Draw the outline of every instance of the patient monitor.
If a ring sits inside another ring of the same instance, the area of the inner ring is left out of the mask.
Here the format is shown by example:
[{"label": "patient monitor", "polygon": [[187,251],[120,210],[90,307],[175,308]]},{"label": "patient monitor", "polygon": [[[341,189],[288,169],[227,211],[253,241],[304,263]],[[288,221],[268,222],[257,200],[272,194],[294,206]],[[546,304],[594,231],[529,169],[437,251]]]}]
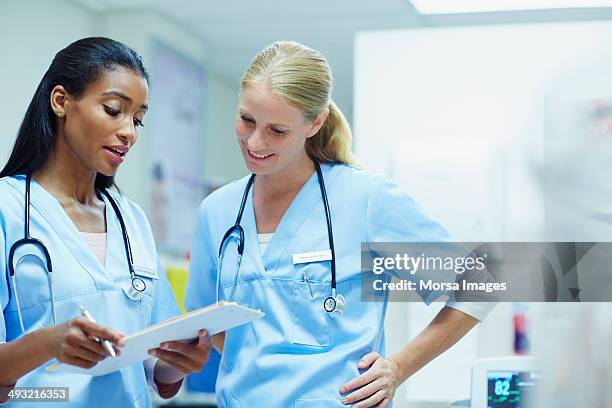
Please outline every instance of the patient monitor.
[{"label": "patient monitor", "polygon": [[500,357],[475,360],[472,367],[471,392],[470,408],[529,408],[534,406],[528,402],[533,396],[535,388],[538,384],[540,376],[539,369],[539,359],[534,357],[512,356],[514,357]]}]

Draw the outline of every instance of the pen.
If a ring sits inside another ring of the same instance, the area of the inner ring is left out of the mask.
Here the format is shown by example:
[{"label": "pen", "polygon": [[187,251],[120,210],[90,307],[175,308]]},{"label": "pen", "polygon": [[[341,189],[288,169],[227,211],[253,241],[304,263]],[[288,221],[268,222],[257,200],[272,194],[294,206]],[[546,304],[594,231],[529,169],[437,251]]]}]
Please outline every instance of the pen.
[{"label": "pen", "polygon": [[[96,338],[98,342],[102,342],[101,343],[105,349],[112,357],[116,357],[116,354],[110,341],[106,340],[101,340],[98,338]],[[92,317],[85,307],[81,306],[79,306],[81,315],[93,323],[96,323],[95,319]]]}]

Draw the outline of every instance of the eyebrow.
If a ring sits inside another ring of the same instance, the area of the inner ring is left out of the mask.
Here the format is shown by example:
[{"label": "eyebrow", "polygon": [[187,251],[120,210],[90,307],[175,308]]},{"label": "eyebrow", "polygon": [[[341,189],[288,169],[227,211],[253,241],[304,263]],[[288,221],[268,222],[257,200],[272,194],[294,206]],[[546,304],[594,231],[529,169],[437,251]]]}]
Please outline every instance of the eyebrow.
[{"label": "eyebrow", "polygon": [[[116,91],[110,91],[103,93],[104,96],[108,96],[111,95],[116,96],[126,101],[131,103],[132,99],[126,95],[120,92]],[[143,103],[140,107],[141,109],[148,110],[148,105]]]}]

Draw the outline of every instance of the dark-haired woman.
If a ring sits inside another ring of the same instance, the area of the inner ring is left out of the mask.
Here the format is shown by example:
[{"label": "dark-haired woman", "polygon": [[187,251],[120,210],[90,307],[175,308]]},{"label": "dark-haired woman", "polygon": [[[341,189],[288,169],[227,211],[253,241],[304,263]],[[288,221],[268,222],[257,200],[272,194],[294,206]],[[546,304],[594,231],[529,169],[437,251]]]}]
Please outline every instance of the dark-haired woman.
[{"label": "dark-haired woman", "polygon": [[[0,354],[0,388],[0,401],[7,401],[12,387],[67,387],[70,406],[150,406],[147,382],[164,397],[176,394],[186,373],[200,370],[208,356],[210,342],[204,331],[190,344],[172,343],[151,351],[152,357],[148,360],[105,375],[94,377],[77,373],[50,371],[44,368],[55,360],[81,368],[92,367],[122,346],[123,333],[133,332],[179,313],[167,281],[159,265],[152,235],[147,219],[138,206],[112,189],[114,176],[137,139],[137,127],[142,126],[147,107],[148,75],[138,54],[127,46],[107,38],[87,38],[75,42],[58,53],[41,81],[27,110],[8,162],[0,174]],[[98,324],[80,316],[81,306],[88,310]],[[110,341],[116,349],[105,348],[97,339]]]}]

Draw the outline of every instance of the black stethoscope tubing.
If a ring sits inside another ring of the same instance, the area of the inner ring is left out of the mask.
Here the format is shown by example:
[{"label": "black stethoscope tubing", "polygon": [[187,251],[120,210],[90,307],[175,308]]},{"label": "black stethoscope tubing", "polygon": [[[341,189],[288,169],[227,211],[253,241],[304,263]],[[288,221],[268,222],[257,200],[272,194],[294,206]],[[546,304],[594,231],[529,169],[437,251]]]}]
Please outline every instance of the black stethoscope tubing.
[{"label": "black stethoscope tubing", "polygon": [[[341,313],[344,306],[344,299],[340,296],[336,297],[336,278],[335,249],[333,239],[333,233],[330,209],[323,176],[319,163],[315,162],[314,164],[320,188],[326,219],[328,239],[331,255],[330,266],[331,264],[331,280],[332,296],[325,299],[324,308],[328,313],[334,311]],[[237,249],[239,258],[237,268],[238,270],[240,265],[240,260],[243,254],[245,245],[245,235],[244,230],[240,224],[244,211],[248,195],[255,178],[255,174],[252,174],[249,179],[245,187],[237,216],[234,225],[227,230],[222,239],[219,248],[219,269],[218,273],[220,273],[220,263],[222,262],[224,249],[228,240],[234,233],[238,233],[238,247]],[[234,285],[235,287],[238,271],[237,270]]]},{"label": "black stethoscope tubing", "polygon": [[331,263],[330,261],[332,279],[331,286],[334,291],[336,290],[336,278],[335,249],[333,239],[333,233],[331,217],[329,205],[324,181],[321,169],[318,163],[315,163],[315,167],[317,174],[325,211],[327,226],[328,239],[331,255]]},{"label": "black stethoscope tubing", "polygon": [[50,255],[46,247],[43,242],[35,238],[30,238],[30,230],[29,226],[30,222],[30,181],[31,177],[29,174],[26,178],[26,192],[25,196],[26,202],[25,208],[24,237],[13,244],[10,249],[8,261],[9,271],[11,278],[14,277],[15,273],[13,262],[14,253],[21,246],[30,244],[39,247],[44,253],[48,273],[52,273],[52,263]]},{"label": "black stethoscope tubing", "polygon": [[[31,196],[30,192],[31,182],[31,174],[26,175],[25,195],[24,234],[24,238],[17,241],[10,248],[8,260],[9,273],[14,285],[15,295],[18,309],[20,310],[15,278],[14,257],[16,250],[22,246],[27,245],[33,245],[39,247],[42,251],[44,255],[47,268],[48,279],[50,283],[51,300],[54,325],[56,321],[53,292],[52,274],[53,270],[51,257],[47,248],[43,242],[35,238],[30,237],[30,216]],[[106,189],[100,189],[101,193],[107,197],[119,221],[121,227],[125,250],[129,268],[131,281],[131,289],[125,293],[132,299],[137,300],[146,289],[146,283],[135,275],[132,251],[128,233],[125,223],[120,210],[114,199]],[[24,330],[23,323],[22,324],[22,330]]]}]

